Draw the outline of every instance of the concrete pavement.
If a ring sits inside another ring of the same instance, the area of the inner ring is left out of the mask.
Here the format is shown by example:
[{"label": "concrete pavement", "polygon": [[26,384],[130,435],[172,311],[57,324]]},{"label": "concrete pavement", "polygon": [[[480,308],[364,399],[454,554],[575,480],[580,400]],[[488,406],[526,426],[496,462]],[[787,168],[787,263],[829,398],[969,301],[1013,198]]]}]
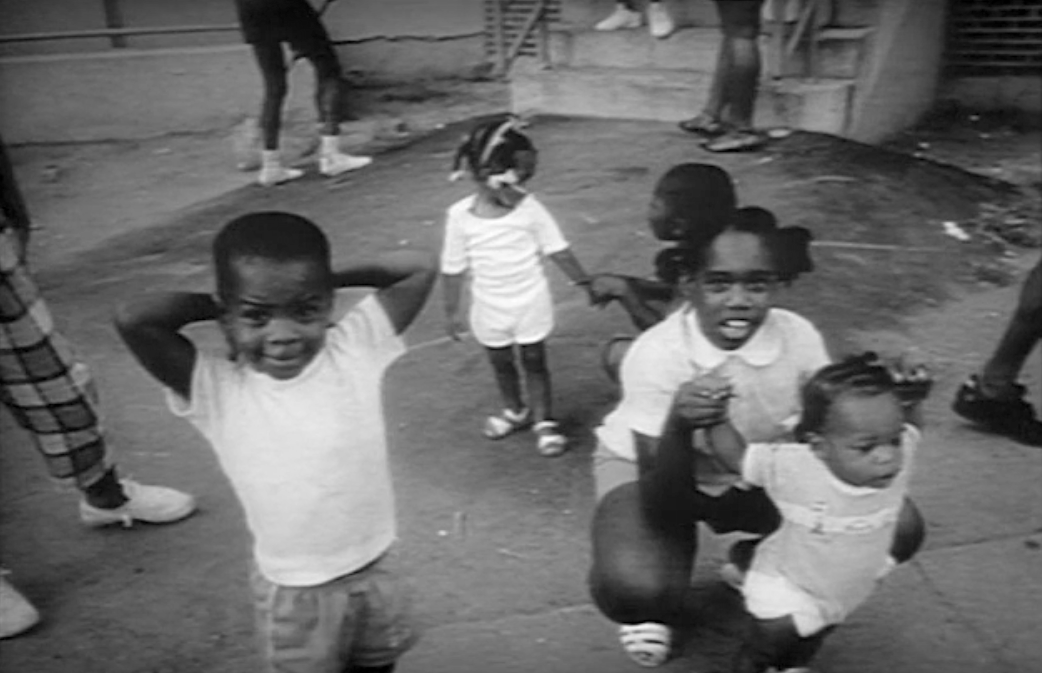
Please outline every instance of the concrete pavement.
[{"label": "concrete pavement", "polygon": [[[665,168],[681,161],[718,161],[735,175],[743,202],[769,206],[786,223],[805,223],[820,240],[897,246],[893,248],[816,247],[817,272],[799,282],[786,300],[821,326],[834,352],[871,347],[886,353],[916,349],[934,366],[939,381],[927,409],[931,427],[912,492],[929,522],[927,546],[913,562],[893,574],[866,606],[827,642],[816,668],[829,672],[1026,673],[1042,670],[1042,630],[1036,614],[1042,595],[1042,452],[970,430],[946,410],[956,387],[986,356],[1015,300],[1017,287],[979,283],[988,271],[1021,273],[1038,252],[1003,263],[982,243],[961,244],[943,235],[942,220],[969,221],[978,202],[1003,197],[995,187],[924,164],[814,137],[795,137],[764,154],[709,158],[668,124],[545,119],[530,129],[543,161],[533,187],[558,216],[580,259],[591,269],[646,273],[657,246],[644,229],[643,214],[652,183]],[[106,237],[67,260],[51,259],[39,276],[58,320],[97,372],[121,466],[137,478],[194,491],[203,503],[199,515],[175,527],[87,531],[74,518],[75,495],[52,485],[9,418],[0,417],[0,534],[4,563],[45,616],[40,628],[0,645],[0,669],[7,673],[244,673],[257,669],[243,571],[248,549],[239,509],[208,450],[190,428],[169,416],[156,389],[117,343],[107,321],[112,304],[146,290],[208,287],[207,245],[218,224],[245,210],[283,207],[312,217],[326,228],[340,257],[401,245],[437,246],[442,209],[468,189],[445,181],[458,130],[451,130],[382,157],[369,169],[332,182],[313,178],[271,190],[248,186],[134,231]],[[576,439],[573,451],[554,462],[536,457],[526,436],[491,445],[477,436],[480,419],[490,409],[491,377],[475,344],[453,345],[441,338],[440,304],[436,294],[409,336],[416,347],[389,373],[387,403],[401,516],[401,559],[415,579],[426,636],[398,667],[403,673],[630,672],[641,670],[620,652],[611,626],[590,606],[584,584],[592,490],[589,474],[590,429],[610,406],[614,395],[596,365],[599,341],[628,327],[617,310],[593,311],[555,274],[560,329],[550,343],[558,403]],[[660,671],[722,672],[742,623],[734,595],[713,580],[719,553],[707,553],[696,574],[698,607],[683,654]],[[1037,351],[1024,372],[1036,405],[1042,392]],[[220,344],[212,330],[200,327],[199,338]]]}]

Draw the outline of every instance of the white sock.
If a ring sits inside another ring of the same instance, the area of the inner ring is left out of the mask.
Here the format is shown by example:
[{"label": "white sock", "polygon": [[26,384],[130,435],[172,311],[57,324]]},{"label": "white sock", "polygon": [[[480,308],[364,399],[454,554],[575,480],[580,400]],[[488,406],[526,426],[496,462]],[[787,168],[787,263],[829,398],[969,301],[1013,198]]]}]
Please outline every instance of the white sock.
[{"label": "white sock", "polygon": [[340,152],[339,143],[339,136],[333,135],[321,135],[320,150],[322,156],[328,156],[336,154]]}]

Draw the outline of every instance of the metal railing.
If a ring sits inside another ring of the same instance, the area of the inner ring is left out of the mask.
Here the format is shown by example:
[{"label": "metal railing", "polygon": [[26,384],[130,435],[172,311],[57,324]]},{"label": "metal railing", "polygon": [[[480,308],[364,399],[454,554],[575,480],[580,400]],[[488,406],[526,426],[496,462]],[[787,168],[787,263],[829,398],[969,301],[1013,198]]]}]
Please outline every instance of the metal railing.
[{"label": "metal railing", "polygon": [[109,38],[111,48],[119,49],[128,47],[126,38],[134,36],[192,34],[234,32],[239,30],[238,24],[158,26],[126,27],[122,6],[122,0],[100,0],[105,24],[105,28],[64,31],[53,31],[0,35],[0,44],[6,44],[103,38]]}]

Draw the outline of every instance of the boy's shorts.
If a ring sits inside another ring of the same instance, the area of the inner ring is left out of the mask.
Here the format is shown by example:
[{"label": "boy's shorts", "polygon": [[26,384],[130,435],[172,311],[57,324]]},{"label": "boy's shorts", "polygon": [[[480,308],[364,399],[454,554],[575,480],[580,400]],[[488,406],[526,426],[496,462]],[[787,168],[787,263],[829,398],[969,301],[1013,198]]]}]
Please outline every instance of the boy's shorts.
[{"label": "boy's shorts", "polygon": [[408,583],[389,568],[391,560],[385,555],[360,570],[317,586],[293,587],[274,584],[261,575],[255,566],[251,572],[251,582],[263,655],[269,671],[280,673],[341,673],[354,667],[382,667],[392,664],[418,641],[419,633],[412,615],[412,591]]},{"label": "boy's shorts", "polygon": [[478,302],[472,304],[469,317],[470,326],[476,340],[482,345],[489,348],[501,348],[517,344],[534,344],[545,340],[554,329],[554,316],[552,300],[549,291],[540,292],[524,305],[502,308]]},{"label": "boy's shorts", "polygon": [[237,0],[237,4],[242,33],[245,41],[250,44],[287,42],[299,55],[306,57],[320,56],[328,50],[332,50],[330,38],[317,13],[307,0]]}]

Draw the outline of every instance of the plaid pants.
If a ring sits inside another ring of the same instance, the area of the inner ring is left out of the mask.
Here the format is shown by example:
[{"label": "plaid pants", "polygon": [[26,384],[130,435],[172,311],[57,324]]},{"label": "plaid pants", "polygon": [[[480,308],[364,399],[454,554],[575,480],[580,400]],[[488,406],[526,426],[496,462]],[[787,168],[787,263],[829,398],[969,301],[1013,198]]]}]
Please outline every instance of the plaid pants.
[{"label": "plaid pants", "polygon": [[95,483],[110,467],[97,408],[97,399],[86,364],[77,361],[70,345],[54,328],[52,317],[25,265],[18,255],[19,246],[13,229],[0,223],[0,402],[10,409],[16,421],[31,433],[52,478],[71,480],[81,489]]}]

